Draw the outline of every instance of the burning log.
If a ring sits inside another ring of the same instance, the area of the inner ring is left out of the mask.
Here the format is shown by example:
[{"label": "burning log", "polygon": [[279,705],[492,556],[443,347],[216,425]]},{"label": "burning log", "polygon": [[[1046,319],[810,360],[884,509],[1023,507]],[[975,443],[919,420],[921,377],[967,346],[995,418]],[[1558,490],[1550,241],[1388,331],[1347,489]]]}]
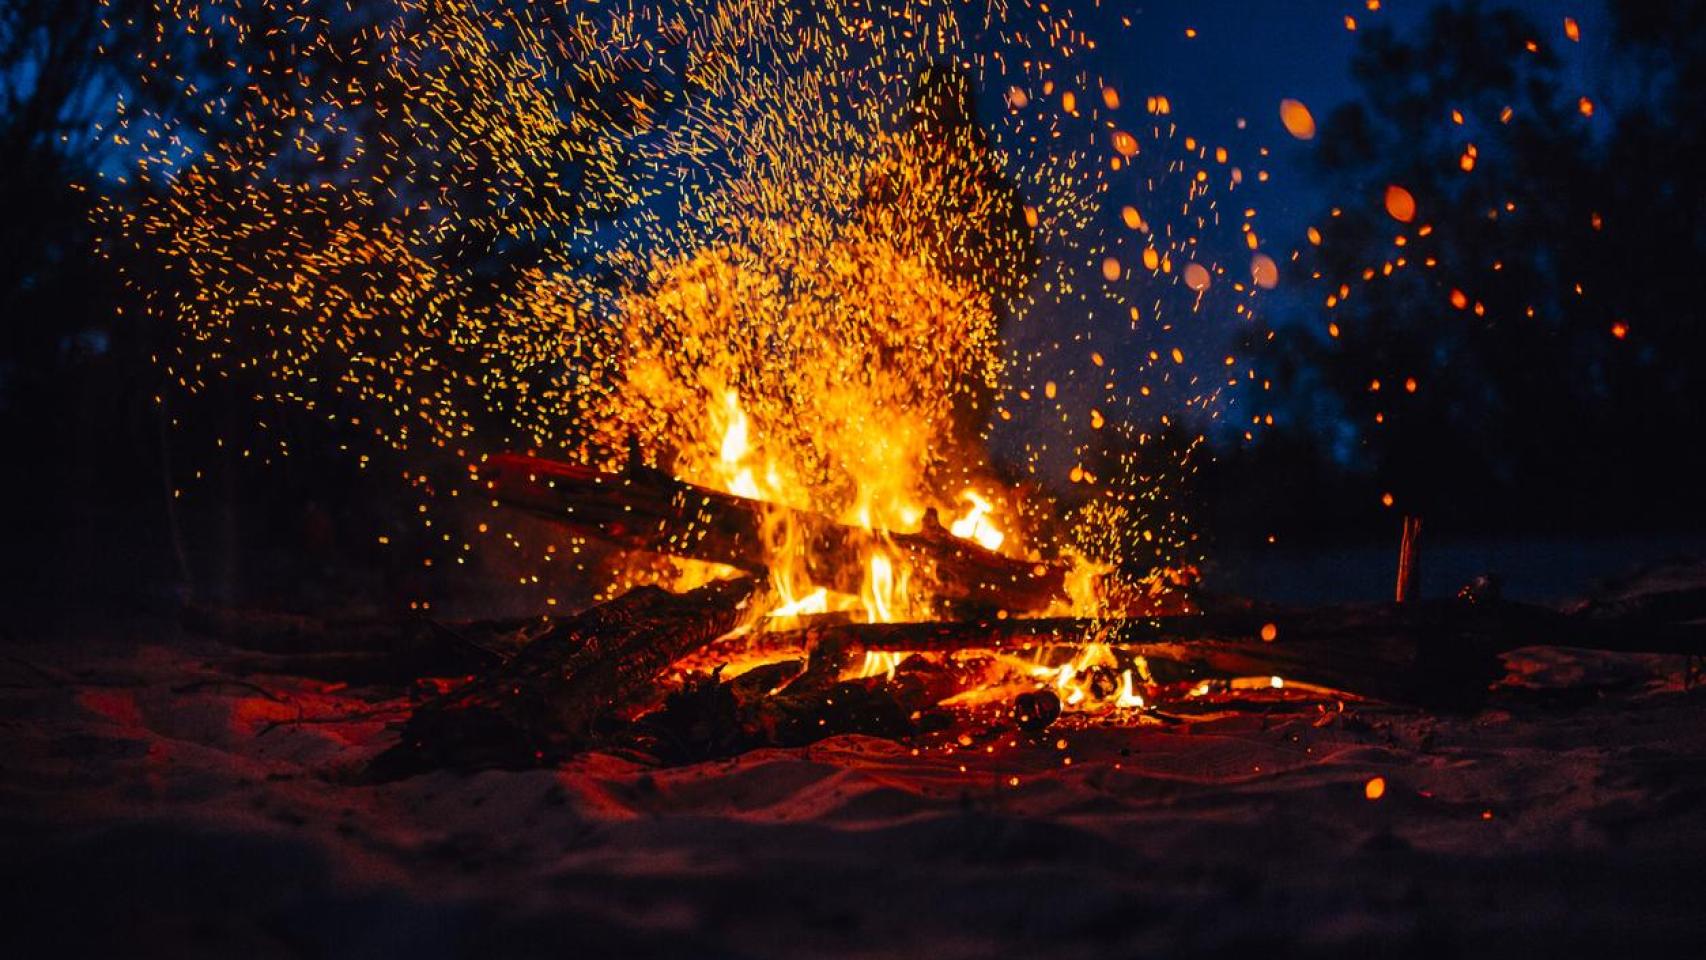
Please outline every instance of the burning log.
[{"label": "burning log", "polygon": [[1479,701],[1490,683],[1503,674],[1499,654],[1525,646],[1550,645],[1624,652],[1706,654],[1706,628],[1648,620],[1624,621],[1576,615],[1515,603],[1466,604],[1453,601],[1411,602],[1400,604],[1291,610],[1260,607],[1145,620],[999,619],[959,622],[867,624],[829,623],[724,642],[732,649],[785,652],[827,644],[853,652],[876,651],[949,653],[974,649],[1006,650],[1066,644],[1105,643],[1129,658],[1143,657],[1155,671],[1175,678],[1273,676],[1394,703],[1434,707],[1469,706]]},{"label": "burning log", "polygon": [[443,766],[526,766],[585,746],[598,720],[653,691],[654,680],[674,662],[730,630],[758,585],[750,578],[714,582],[679,596],[655,587],[642,587],[560,622],[504,664],[451,693],[422,705],[405,726],[401,743],[375,760],[370,774],[382,779]]},{"label": "burning log", "polygon": [[493,457],[478,469],[495,500],[543,517],[580,534],[634,549],[729,565],[757,574],[766,569],[764,526],[781,520],[804,532],[806,569],[813,582],[843,592],[858,593],[871,549],[886,545],[923,569],[934,572],[936,594],[943,599],[985,609],[1031,610],[1064,596],[1064,571],[1060,566],[1006,557],[948,533],[931,512],[918,533],[874,531],[839,523],[809,512],[736,496],[682,482],[660,471],[636,465],[619,474],[527,456],[506,454]]},{"label": "burning log", "polygon": [[1480,641],[1467,624],[1396,615],[1380,610],[1301,611],[1288,617],[1256,612],[1134,620],[1015,619],[952,623],[841,624],[763,635],[752,640],[763,649],[786,650],[802,644],[836,644],[853,651],[955,652],[974,649],[1009,650],[1090,643],[1105,643],[1129,661],[1142,657],[1156,677],[1176,681],[1225,677],[1274,676],[1395,703],[1446,707],[1474,701],[1501,672],[1495,650]]}]

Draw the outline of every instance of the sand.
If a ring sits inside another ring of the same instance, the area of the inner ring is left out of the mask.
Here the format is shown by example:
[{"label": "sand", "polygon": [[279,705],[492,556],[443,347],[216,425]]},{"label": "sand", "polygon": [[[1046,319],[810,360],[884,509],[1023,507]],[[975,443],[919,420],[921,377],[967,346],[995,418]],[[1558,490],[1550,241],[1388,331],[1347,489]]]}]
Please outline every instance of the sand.
[{"label": "sand", "polygon": [[4,956],[415,957],[1136,957],[1684,955],[1702,948],[1706,832],[1706,694],[1684,688],[1682,660],[1531,648],[1510,657],[1511,675],[1478,714],[1439,716],[1369,704],[1265,703],[1167,724],[1053,729],[1036,738],[984,731],[912,745],[854,736],[673,769],[606,754],[585,756],[559,769],[434,774],[383,785],[360,785],[351,774],[396,738],[397,691],[340,687],[297,678],[230,675],[234,650],[142,621],[102,642],[13,642],[0,649],[0,882],[12,918],[0,930]]}]

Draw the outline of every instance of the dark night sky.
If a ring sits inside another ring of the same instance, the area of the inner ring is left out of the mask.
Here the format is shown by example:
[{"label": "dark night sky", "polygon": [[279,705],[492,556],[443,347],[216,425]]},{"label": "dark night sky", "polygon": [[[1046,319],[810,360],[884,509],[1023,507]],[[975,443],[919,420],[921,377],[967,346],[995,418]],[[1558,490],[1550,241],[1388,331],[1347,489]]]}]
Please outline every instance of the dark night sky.
[{"label": "dark night sky", "polygon": [[[1153,93],[1168,96],[1180,135],[1232,149],[1235,163],[1268,171],[1272,180],[1262,185],[1247,177],[1245,186],[1225,197],[1228,208],[1254,207],[1263,249],[1281,263],[1281,287],[1260,297],[1256,310],[1280,325],[1307,319],[1319,313],[1286,271],[1290,252],[1304,243],[1304,229],[1328,206],[1356,199],[1329,196],[1311,174],[1308,157],[1321,141],[1301,142],[1288,135],[1279,121],[1279,102],[1287,97],[1305,102],[1321,124],[1334,108],[1357,96],[1350,69],[1359,34],[1346,28],[1346,15],[1355,17],[1360,32],[1384,26],[1403,32],[1418,28],[1438,0],[1382,0],[1379,11],[1368,11],[1366,0],[1286,0],[1264,4],[1246,0],[1148,0],[1136,2],[1078,2],[1079,22],[1100,44],[1079,66],[1106,78],[1122,94],[1128,115]],[[1483,7],[1517,9],[1536,23],[1540,40],[1560,52],[1567,80],[1602,105],[1600,121],[1607,124],[1617,102],[1607,14],[1600,0],[1494,0]],[[1095,322],[1098,341],[1126,354],[1184,344],[1188,371],[1210,381],[1221,378],[1219,363],[1240,332],[1224,301],[1187,317],[1189,294],[1174,290],[1170,330],[1147,323],[1128,330],[1118,311]],[[1204,237],[1204,250],[1234,271],[1248,255],[1235,233],[1222,233],[1217,241]],[[1177,410],[1179,399],[1195,390],[1178,382],[1159,386],[1138,417]],[[1023,444],[1054,417],[1039,419],[996,430],[998,447]],[[1130,184],[1115,187],[1105,212],[1110,231],[1116,235],[1120,192]],[[1249,416],[1233,398],[1222,399],[1226,427]],[[1562,26],[1566,15],[1579,21],[1582,42],[1568,43]],[[984,110],[991,114],[1003,109],[1000,90],[984,90]],[[1053,442],[1046,459],[1058,467],[1074,456]],[[1067,362],[1044,361],[1041,375],[1051,376]],[[1077,317],[1059,317],[1044,326],[1078,323]],[[1100,282],[1087,267],[1084,285],[1093,287]],[[1184,149],[1175,143],[1164,152],[1181,157]],[[1271,149],[1269,158],[1256,159],[1260,147]]]},{"label": "dark night sky", "polygon": [[[1234,140],[1238,118],[1247,118],[1251,140],[1275,148],[1271,167],[1278,189],[1267,192],[1261,212],[1273,237],[1297,238],[1323,201],[1311,190],[1303,165],[1309,146],[1290,139],[1278,122],[1278,102],[1287,97],[1303,101],[1321,121],[1338,105],[1355,95],[1349,71],[1357,34],[1346,29],[1345,15],[1355,16],[1360,30],[1385,25],[1404,32],[1422,21],[1434,0],[1383,0],[1377,13],[1368,11],[1364,0],[1279,0],[1265,4],[1247,0],[1148,0],[1138,3],[1101,2],[1092,17],[1100,36],[1120,38],[1104,62],[1111,76],[1135,93],[1164,92],[1172,101],[1180,127],[1212,143]],[[1565,51],[1568,73],[1588,93],[1602,96],[1603,72],[1610,55],[1603,8],[1596,0],[1502,0],[1485,6],[1512,8],[1526,13],[1544,31],[1541,39],[1563,43],[1562,20],[1571,15],[1582,25],[1582,42]],[[1120,17],[1131,17],[1131,28],[1122,28]],[[1196,39],[1186,39],[1186,28],[1196,29]]]}]

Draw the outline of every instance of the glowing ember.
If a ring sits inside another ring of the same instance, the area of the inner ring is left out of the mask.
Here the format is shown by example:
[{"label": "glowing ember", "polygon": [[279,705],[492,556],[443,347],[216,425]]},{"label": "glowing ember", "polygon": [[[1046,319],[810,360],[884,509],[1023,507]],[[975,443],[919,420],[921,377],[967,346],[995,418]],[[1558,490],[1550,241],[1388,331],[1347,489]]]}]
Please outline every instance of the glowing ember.
[{"label": "glowing ember", "polygon": [[1387,188],[1384,201],[1387,212],[1393,219],[1403,223],[1409,223],[1414,220],[1417,212],[1415,199],[1408,190],[1401,186],[1393,185]]},{"label": "glowing ember", "polygon": [[1315,137],[1317,129],[1314,117],[1306,105],[1294,99],[1284,99],[1280,105],[1280,118],[1287,132],[1299,140],[1310,140]]}]

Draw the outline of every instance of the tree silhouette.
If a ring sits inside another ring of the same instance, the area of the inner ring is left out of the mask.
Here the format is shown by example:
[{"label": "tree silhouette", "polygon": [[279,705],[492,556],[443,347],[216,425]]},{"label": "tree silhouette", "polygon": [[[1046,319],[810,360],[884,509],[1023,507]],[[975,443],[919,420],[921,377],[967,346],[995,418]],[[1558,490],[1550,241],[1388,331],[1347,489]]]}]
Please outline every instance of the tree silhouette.
[{"label": "tree silhouette", "polygon": [[1470,526],[1604,522],[1700,510],[1690,493],[1703,462],[1698,442],[1704,386],[1697,370],[1706,338],[1685,280],[1703,255],[1699,187],[1687,168],[1700,137],[1698,29],[1701,4],[1617,6],[1618,41],[1640,73],[1640,95],[1624,110],[1571,87],[1562,59],[1567,39],[1512,12],[1458,2],[1434,8],[1422,29],[1401,36],[1388,28],[1365,32],[1351,67],[1361,95],[1325,122],[1314,162],[1337,202],[1319,217],[1303,261],[1312,279],[1310,315],[1274,338],[1267,363],[1293,395],[1290,429],[1313,433],[1354,471],[1365,470],[1398,507]]},{"label": "tree silhouette", "polygon": [[[39,600],[42,586],[86,570],[132,545],[138,517],[159,518],[162,494],[152,467],[158,429],[148,400],[155,377],[148,362],[152,332],[120,317],[122,296],[116,274],[98,255],[91,212],[102,196],[137,190],[134,179],[101,180],[125,165],[129,147],[110,122],[121,95],[127,107],[170,118],[198,105],[178,100],[163,86],[135,82],[146,53],[167,46],[187,71],[221,69],[223,51],[201,44],[158,41],[172,35],[153,0],[110,0],[100,3],[18,0],[0,5],[0,152],[6,174],[0,177],[0,437],[11,463],[29,468],[6,470],[0,496],[17,508],[12,531],[18,545],[0,563],[0,590]],[[145,479],[110,482],[115,469],[135,470],[142,463]],[[160,544],[166,539],[154,524],[144,523],[145,535]],[[72,584],[86,601],[89,582]]]},{"label": "tree silhouette", "polygon": [[[501,45],[520,19],[542,36],[552,24],[592,35],[573,11],[504,0],[478,5],[397,0],[361,5],[329,0],[223,6],[132,0],[82,4],[23,0],[0,6],[0,150],[9,171],[0,184],[0,423],[7,448],[36,469],[6,472],[7,502],[32,504],[20,535],[33,549],[10,552],[0,580],[27,595],[41,582],[125,593],[163,585],[109,582],[109,574],[141,569],[158,580],[173,580],[170,542],[186,540],[191,568],[292,588],[313,565],[300,563],[304,537],[360,512],[370,523],[334,551],[346,564],[375,563],[368,530],[413,507],[392,488],[354,479],[356,463],[327,421],[348,398],[329,391],[312,407],[257,404],[275,389],[238,364],[218,371],[200,365],[209,354],[261,354],[302,304],[261,294],[269,278],[284,292],[297,265],[326,270],[326,286],[384,295],[404,289],[421,260],[468,277],[468,302],[526,288],[519,275],[548,254],[563,264],[575,228],[618,211],[600,200],[616,192],[595,181],[621,170],[574,163],[588,151],[571,142],[531,153],[465,133],[498,98],[474,87],[503,80],[488,63],[457,70],[434,26],[483,18],[487,34],[464,30],[455,49],[466,56],[480,41]],[[681,102],[680,57],[666,24],[654,39],[655,57],[615,49],[583,79],[549,86],[556,101],[579,111],[586,136],[663,114]],[[232,269],[233,283],[258,294],[227,316],[228,351],[208,351],[175,315],[219,281],[201,269]],[[396,257],[335,256],[360,231],[439,240]],[[542,185],[562,216],[532,230],[514,226]],[[515,67],[582,78],[583,55],[565,40],[552,62]],[[332,356],[303,376],[332,384],[351,364]],[[380,331],[363,358],[388,364],[402,352]],[[199,379],[206,392],[191,399],[164,386]],[[182,255],[224,228],[201,263]],[[560,369],[541,369],[538,381],[569,380]],[[481,372],[460,367],[443,375],[467,381]],[[271,447],[277,470],[254,469]],[[435,75],[441,84],[423,91],[420,78]],[[400,315],[395,330],[424,320]],[[431,231],[433,217],[458,229]],[[238,543],[260,554],[240,559]]]}]

